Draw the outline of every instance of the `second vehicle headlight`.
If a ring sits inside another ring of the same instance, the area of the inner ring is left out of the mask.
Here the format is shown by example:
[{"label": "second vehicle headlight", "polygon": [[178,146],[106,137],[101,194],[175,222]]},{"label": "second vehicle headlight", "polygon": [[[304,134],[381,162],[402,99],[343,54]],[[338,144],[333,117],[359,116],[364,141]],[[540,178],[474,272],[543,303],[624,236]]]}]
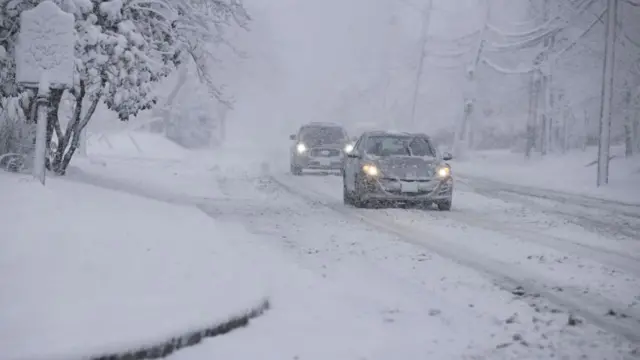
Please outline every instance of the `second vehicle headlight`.
[{"label": "second vehicle headlight", "polygon": [[347,144],[344,149],[345,153],[350,153],[352,152],[354,148],[353,144]]},{"label": "second vehicle headlight", "polygon": [[299,143],[296,148],[298,153],[303,153],[307,150],[306,146],[302,143]]},{"label": "second vehicle headlight", "polygon": [[364,165],[363,168],[362,168],[365,173],[366,174],[370,176],[376,176],[379,174],[379,170],[378,169],[375,165],[367,164],[368,165]]},{"label": "second vehicle headlight", "polygon": [[450,176],[450,168],[448,167],[441,167],[436,170],[438,177],[445,178],[449,176]]}]

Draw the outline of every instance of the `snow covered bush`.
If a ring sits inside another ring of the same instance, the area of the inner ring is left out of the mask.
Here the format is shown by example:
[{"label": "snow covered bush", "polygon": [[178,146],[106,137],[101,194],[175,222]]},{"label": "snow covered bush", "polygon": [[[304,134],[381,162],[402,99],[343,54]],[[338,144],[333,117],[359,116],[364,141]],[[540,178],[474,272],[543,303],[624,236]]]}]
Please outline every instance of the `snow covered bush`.
[{"label": "snow covered bush", "polygon": [[12,171],[16,171],[25,166],[28,154],[32,153],[35,136],[35,127],[26,121],[27,118],[24,113],[25,102],[29,101],[28,94],[23,94],[22,96],[2,99],[0,102],[0,167]]}]

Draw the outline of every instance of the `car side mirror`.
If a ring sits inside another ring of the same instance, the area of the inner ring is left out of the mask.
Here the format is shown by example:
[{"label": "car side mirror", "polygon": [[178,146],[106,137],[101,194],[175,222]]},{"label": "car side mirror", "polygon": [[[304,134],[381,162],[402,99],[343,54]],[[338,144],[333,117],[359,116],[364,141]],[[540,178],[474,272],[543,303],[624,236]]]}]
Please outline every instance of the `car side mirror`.
[{"label": "car side mirror", "polygon": [[444,152],[442,158],[444,161],[448,161],[453,159],[453,158],[452,154],[448,152]]},{"label": "car side mirror", "polygon": [[296,135],[294,134],[293,134],[289,136],[290,141],[291,140],[295,140],[296,139]]},{"label": "car side mirror", "polygon": [[362,157],[360,155],[357,151],[354,150],[346,155],[348,156],[346,157],[358,159]]}]

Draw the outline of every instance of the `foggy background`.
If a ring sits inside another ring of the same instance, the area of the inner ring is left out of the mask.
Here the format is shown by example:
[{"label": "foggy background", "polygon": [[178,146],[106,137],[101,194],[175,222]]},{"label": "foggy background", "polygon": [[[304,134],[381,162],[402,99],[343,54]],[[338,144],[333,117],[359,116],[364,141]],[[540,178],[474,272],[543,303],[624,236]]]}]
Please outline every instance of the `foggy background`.
[{"label": "foggy background", "polygon": [[[512,47],[531,36],[518,35],[533,31],[544,24],[544,6],[563,26],[554,39],[561,54],[553,66],[553,88],[557,100],[552,111],[554,119],[573,142],[586,142],[585,137],[597,137],[604,52],[605,26],[596,20],[606,5],[606,0],[575,1],[515,0],[434,0],[429,22],[424,69],[420,77],[415,122],[411,118],[412,102],[421,54],[422,29],[428,0],[352,0],[348,1],[246,0],[245,5],[253,19],[248,30],[235,29],[229,40],[244,56],[240,57],[230,51],[223,52],[213,61],[218,74],[216,80],[234,100],[234,107],[226,115],[225,145],[241,146],[286,147],[288,134],[296,132],[298,126],[309,121],[328,121],[342,123],[355,133],[359,124],[366,123],[385,128],[422,131],[447,139],[451,137],[457,123],[463,115],[465,92],[470,91],[464,79],[465,71],[474,60],[486,10],[489,3],[489,22],[493,30],[485,30],[483,37],[488,45],[481,53],[491,64],[479,61],[475,84],[476,104],[472,124],[475,148],[515,146],[501,143],[522,136],[526,126],[529,110],[531,74],[517,71],[529,68],[543,45],[538,43],[522,47]],[[619,33],[616,58],[616,91],[614,102],[620,105],[626,91],[636,90],[640,77],[636,69],[640,55],[640,8],[623,4],[618,16],[625,32]],[[218,114],[220,105],[204,92],[192,73],[174,105],[174,111],[185,113],[196,108],[212,116]],[[104,115],[89,124],[90,131],[104,131],[134,126],[150,115],[144,112],[127,124],[118,123],[113,115],[104,110]],[[612,137],[614,143],[622,138],[625,115],[622,106],[614,106]],[[178,75],[174,74],[157,89],[161,97],[171,92]],[[490,49],[501,46],[505,47],[501,52]]]}]

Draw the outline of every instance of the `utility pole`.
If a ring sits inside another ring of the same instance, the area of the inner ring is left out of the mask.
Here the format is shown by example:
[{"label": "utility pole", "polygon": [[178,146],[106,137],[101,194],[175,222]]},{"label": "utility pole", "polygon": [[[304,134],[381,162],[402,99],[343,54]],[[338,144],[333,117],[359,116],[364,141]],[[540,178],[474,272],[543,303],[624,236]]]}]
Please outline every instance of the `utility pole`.
[{"label": "utility pole", "polygon": [[[545,155],[551,150],[552,134],[553,125],[552,120],[553,93],[552,90],[552,63],[548,61],[550,49],[554,46],[555,40],[555,35],[547,35],[544,40],[544,49],[545,57],[543,61],[546,65],[544,68],[542,79],[543,98],[542,103],[542,110],[541,154]],[[550,0],[544,0],[544,20],[545,22],[549,20],[551,15]]]},{"label": "utility pole", "polygon": [[598,162],[597,177],[597,186],[599,187],[608,184],[610,143],[610,131],[612,107],[612,103],[614,79],[615,46],[618,0],[608,0],[605,43],[605,57],[603,65],[600,121],[599,132]]},{"label": "utility pole", "polygon": [[485,33],[488,27],[490,12],[489,2],[486,0],[484,2],[484,22],[480,31],[474,57],[473,62],[465,71],[465,79],[463,111],[455,131],[453,149],[455,155],[459,158],[465,158],[467,149],[471,146],[472,127],[470,123],[474,114],[477,89],[476,75],[477,77],[477,68],[483,52],[485,44]]},{"label": "utility pole", "polygon": [[[526,158],[530,158],[532,152],[536,146],[536,132],[538,121],[538,117],[539,97],[541,85],[541,75],[539,69],[531,73],[529,88],[529,109],[526,130],[526,137],[525,154]],[[541,60],[539,57],[535,62],[535,64],[539,64]]]},{"label": "utility pole", "polygon": [[430,25],[431,15],[433,7],[433,0],[428,0],[425,8],[422,12],[423,19],[422,22],[421,47],[420,56],[416,76],[412,103],[411,120],[411,125],[415,127],[416,121],[416,110],[418,97],[420,90],[421,80],[423,72],[425,57],[426,59],[426,48],[428,40],[428,36]]}]

